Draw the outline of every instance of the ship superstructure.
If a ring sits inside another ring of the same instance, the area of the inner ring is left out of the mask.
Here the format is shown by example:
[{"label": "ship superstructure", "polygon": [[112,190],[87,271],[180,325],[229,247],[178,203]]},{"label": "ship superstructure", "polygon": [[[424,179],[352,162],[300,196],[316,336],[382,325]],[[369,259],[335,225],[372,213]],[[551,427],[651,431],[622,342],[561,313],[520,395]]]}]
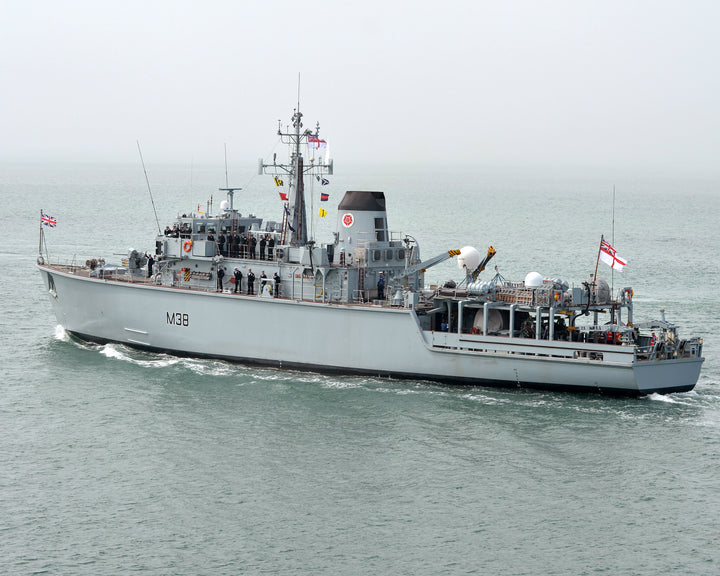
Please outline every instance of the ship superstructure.
[{"label": "ship superstructure", "polygon": [[[238,188],[223,188],[227,195],[217,213],[186,213],[155,238],[152,271],[145,255],[133,251],[119,266],[88,260],[85,266],[50,264],[42,254],[37,261],[59,322],[69,333],[96,342],[117,342],[150,350],[304,369],[418,378],[473,384],[637,394],[691,390],[696,384],[703,360],[701,338],[681,339],[676,326],[664,320],[638,324],[633,316],[633,289],[627,286],[614,293],[597,274],[576,286],[530,273],[523,282],[509,282],[497,273],[490,281],[479,278],[496,252],[491,246],[484,257],[472,247],[452,249],[422,261],[418,242],[411,236],[393,233],[388,225],[385,193],[378,191],[347,191],[338,205],[336,231],[330,242],[317,243],[309,232],[305,193],[305,176],[321,179],[334,171],[331,159],[304,158],[303,151],[320,149],[319,128],[304,131],[301,112],[297,108],[286,131],[279,125],[278,134],[291,150],[288,164],[260,161],[259,171],[288,186],[279,220],[264,220],[236,209],[234,195]],[[458,285],[425,288],[425,269],[455,256],[466,278]]]}]

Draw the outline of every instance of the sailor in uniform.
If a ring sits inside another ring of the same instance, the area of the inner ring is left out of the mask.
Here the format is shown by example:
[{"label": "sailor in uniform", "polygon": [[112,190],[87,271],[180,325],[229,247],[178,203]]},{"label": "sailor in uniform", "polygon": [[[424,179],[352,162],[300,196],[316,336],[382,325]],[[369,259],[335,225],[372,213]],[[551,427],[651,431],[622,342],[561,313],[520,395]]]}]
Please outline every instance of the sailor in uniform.
[{"label": "sailor in uniform", "polygon": [[246,236],[244,233],[241,235],[240,242],[241,250],[240,257],[243,258],[247,258],[247,247],[248,241]]},{"label": "sailor in uniform", "polygon": [[251,234],[249,236],[249,240],[250,258],[252,259],[256,259],[256,250],[257,240],[255,236]]},{"label": "sailor in uniform", "polygon": [[254,288],[255,276],[251,269],[248,269],[247,282],[247,294],[250,295],[254,295]]},{"label": "sailor in uniform", "polygon": [[279,295],[280,286],[281,282],[281,278],[277,272],[275,272],[273,277],[274,281],[274,296],[276,299]]},{"label": "sailor in uniform", "polygon": [[382,270],[379,273],[378,283],[377,281],[378,299],[380,300],[384,300],[384,293],[385,281]]},{"label": "sailor in uniform", "polygon": [[223,268],[219,266],[218,265],[217,274],[217,282],[218,292],[222,292],[223,290],[223,279],[225,272]]},{"label": "sailor in uniform", "polygon": [[269,260],[273,260],[273,254],[274,250],[275,242],[274,236],[270,236],[270,237],[267,244],[268,254],[268,258]]},{"label": "sailor in uniform", "polygon": [[265,251],[267,242],[266,237],[265,235],[262,235],[259,244],[259,250],[260,260],[265,260]]},{"label": "sailor in uniform", "polygon": [[149,278],[152,276],[153,272],[153,266],[155,261],[152,255],[153,254],[146,253],[147,260],[148,264],[147,265],[148,269],[147,276]]},{"label": "sailor in uniform", "polygon": [[225,250],[225,245],[226,239],[221,230],[218,236],[218,245],[220,253],[223,256],[227,256],[227,254]]},{"label": "sailor in uniform", "polygon": [[234,293],[241,293],[242,272],[236,267],[234,270],[234,281],[235,279]]}]

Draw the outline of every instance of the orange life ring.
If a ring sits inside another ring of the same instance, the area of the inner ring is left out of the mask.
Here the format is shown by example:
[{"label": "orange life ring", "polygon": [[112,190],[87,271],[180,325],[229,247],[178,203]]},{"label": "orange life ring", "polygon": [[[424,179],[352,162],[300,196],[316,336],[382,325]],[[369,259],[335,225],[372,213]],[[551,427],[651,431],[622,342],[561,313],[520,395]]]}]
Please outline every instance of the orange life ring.
[{"label": "orange life ring", "polygon": [[188,240],[183,243],[183,250],[186,252],[190,252],[192,245],[192,240]]}]

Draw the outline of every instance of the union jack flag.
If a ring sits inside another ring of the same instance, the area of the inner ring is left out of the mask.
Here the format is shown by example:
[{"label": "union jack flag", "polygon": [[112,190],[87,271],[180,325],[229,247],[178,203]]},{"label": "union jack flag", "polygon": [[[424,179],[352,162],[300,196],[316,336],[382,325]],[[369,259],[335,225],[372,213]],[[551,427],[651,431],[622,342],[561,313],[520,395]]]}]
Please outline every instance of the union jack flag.
[{"label": "union jack flag", "polygon": [[57,223],[56,219],[46,214],[42,213],[42,219],[41,217],[42,223],[43,225],[51,227],[55,227]]}]

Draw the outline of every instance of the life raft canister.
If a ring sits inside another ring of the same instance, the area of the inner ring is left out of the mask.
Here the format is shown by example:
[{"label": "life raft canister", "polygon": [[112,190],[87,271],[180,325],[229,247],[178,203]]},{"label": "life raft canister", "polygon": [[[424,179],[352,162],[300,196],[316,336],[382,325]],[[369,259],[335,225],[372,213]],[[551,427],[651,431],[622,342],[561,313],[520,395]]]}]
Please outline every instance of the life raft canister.
[{"label": "life raft canister", "polygon": [[192,245],[192,240],[188,240],[183,243],[183,250],[186,252],[190,252]]}]

